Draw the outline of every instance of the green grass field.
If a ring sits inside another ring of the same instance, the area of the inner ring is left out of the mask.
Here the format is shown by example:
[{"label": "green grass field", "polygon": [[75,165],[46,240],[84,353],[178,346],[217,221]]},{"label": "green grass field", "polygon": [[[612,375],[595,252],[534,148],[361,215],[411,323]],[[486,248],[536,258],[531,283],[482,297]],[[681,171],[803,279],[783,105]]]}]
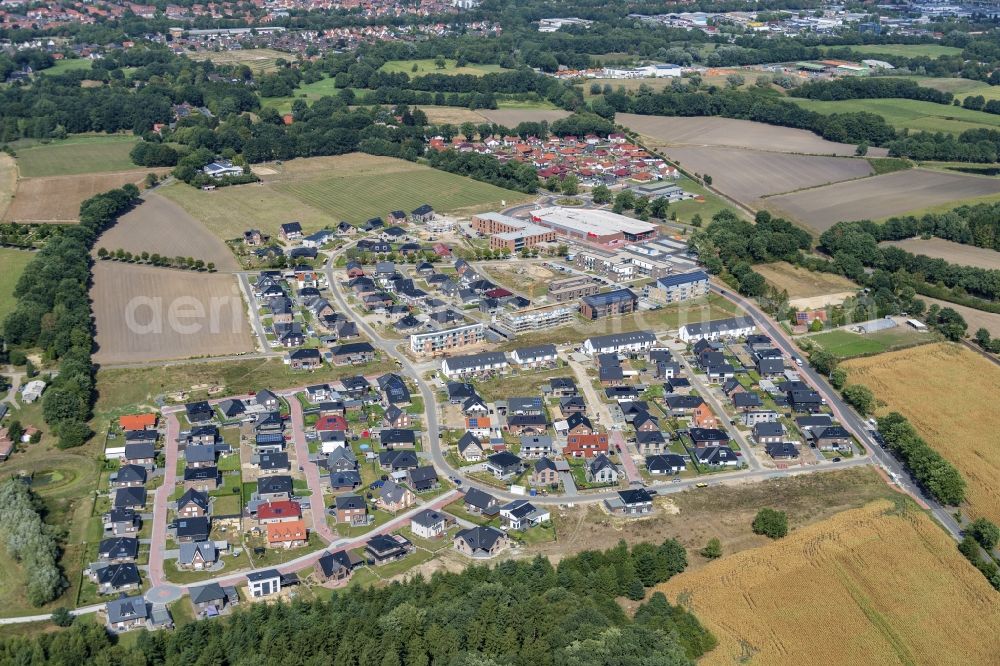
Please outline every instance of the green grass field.
[{"label": "green grass field", "polygon": [[821,101],[789,97],[788,99],[805,108],[817,112],[827,114],[865,111],[879,114],[896,129],[908,129],[912,131],[945,132],[957,134],[969,129],[995,129],[1000,127],[1000,115],[991,114],[953,106],[907,99],[865,99],[834,101]]},{"label": "green grass field", "polygon": [[44,144],[38,144],[16,149],[16,160],[21,178],[71,175],[90,173],[125,171],[140,168],[131,161],[128,154],[138,139],[130,135],[109,135],[80,136]]},{"label": "green grass field", "polygon": [[290,113],[293,101],[298,98],[304,98],[309,104],[325,96],[333,96],[336,92],[335,78],[329,77],[313,83],[299,85],[296,89],[294,95],[286,97],[262,98],[261,102],[264,107],[275,108],[281,114]]},{"label": "green grass field", "polygon": [[811,336],[807,339],[825,350],[841,358],[849,358],[864,355],[877,354],[897,348],[932,342],[938,339],[931,333],[921,333],[907,327],[896,328],[869,334],[857,334],[843,330],[834,330]]},{"label": "green grass field", "polygon": [[[458,68],[454,59],[445,59],[445,68],[438,68],[435,64],[434,59],[415,59],[413,60],[403,60],[387,61],[379,70],[389,73],[405,73],[411,76],[419,76],[427,74],[438,73],[453,75],[460,74],[482,75],[487,73],[509,71],[499,65],[483,64],[469,64]],[[413,71],[414,64],[418,70]]]},{"label": "green grass field", "polygon": [[874,45],[853,45],[848,47],[853,51],[867,55],[880,55],[901,56],[913,58],[924,56],[935,58],[942,56],[950,56],[962,54],[962,49],[955,47],[946,46],[935,44],[894,44]]},{"label": "green grass field", "polygon": [[671,214],[676,213],[678,222],[689,223],[695,214],[700,215],[706,226],[715,214],[726,209],[734,210],[739,216],[745,216],[744,211],[730,204],[717,195],[711,192],[697,182],[683,175],[675,183],[686,191],[704,196],[704,201],[688,200],[670,203],[668,209],[668,218]]},{"label": "green grass field", "polygon": [[414,164],[412,169],[382,175],[341,173],[316,178],[279,182],[273,186],[279,192],[291,195],[338,220],[361,222],[374,216],[381,216],[394,209],[411,210],[426,202],[439,211],[446,212],[467,209],[500,206],[504,201],[507,205],[533,197],[460,176]]},{"label": "green grass field", "polygon": [[4,268],[0,273],[0,323],[12,311],[16,303],[14,296],[14,289],[25,267],[34,256],[33,252],[4,248],[0,248],[0,264]]},{"label": "green grass field", "polygon": [[84,58],[78,58],[74,59],[65,59],[58,61],[50,68],[39,71],[39,74],[48,75],[57,75],[76,70],[90,70],[92,61]]}]

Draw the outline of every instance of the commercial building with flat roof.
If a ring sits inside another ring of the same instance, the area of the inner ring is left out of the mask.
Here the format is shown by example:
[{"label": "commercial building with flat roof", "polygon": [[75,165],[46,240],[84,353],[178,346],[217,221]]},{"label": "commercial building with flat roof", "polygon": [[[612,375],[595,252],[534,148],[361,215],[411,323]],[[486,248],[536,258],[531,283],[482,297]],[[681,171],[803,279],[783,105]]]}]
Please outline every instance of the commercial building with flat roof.
[{"label": "commercial building with flat roof", "polygon": [[549,283],[547,294],[548,298],[557,302],[576,301],[585,296],[596,294],[600,288],[600,283],[588,276],[580,276],[576,276],[554,281]]},{"label": "commercial building with flat roof", "polygon": [[555,206],[538,209],[531,213],[532,220],[539,225],[552,229],[558,234],[580,240],[603,244],[610,244],[618,242],[639,242],[653,238],[657,232],[657,226],[653,224],[614,213],[610,211],[589,209],[574,209]]}]

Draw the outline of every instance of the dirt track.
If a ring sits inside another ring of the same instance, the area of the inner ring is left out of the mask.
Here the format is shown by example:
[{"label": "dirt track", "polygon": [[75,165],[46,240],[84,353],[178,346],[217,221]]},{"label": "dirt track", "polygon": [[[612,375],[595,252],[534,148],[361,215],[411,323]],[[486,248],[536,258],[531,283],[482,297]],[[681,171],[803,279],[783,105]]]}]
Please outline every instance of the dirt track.
[{"label": "dirt track", "polygon": [[[853,156],[856,149],[854,145],[828,141],[809,131],[771,125],[750,121],[716,117],[669,117],[632,114],[616,114],[616,121],[652,139],[651,147],[670,145],[713,146],[726,146],[778,152],[830,155]],[[869,156],[886,156],[887,150],[878,148],[869,150]]]},{"label": "dirt track", "polygon": [[798,220],[818,232],[825,231],[839,221],[866,219],[875,220],[954,201],[996,194],[1000,194],[1000,181],[991,178],[918,169],[913,169],[879,176],[835,184],[768,198],[766,208]]},{"label": "dirt track", "polygon": [[725,147],[678,146],[664,149],[665,154],[689,172],[712,175],[714,188],[743,203],[756,208],[762,196],[791,192],[803,188],[820,186],[841,181],[869,176],[873,172],[870,165],[865,159],[792,154]]},{"label": "dirt track", "polygon": [[[101,261],[95,264],[91,293],[97,331],[95,361],[99,363],[130,363],[233,354],[253,351],[254,344],[246,316],[246,308],[234,275],[208,274]],[[200,310],[203,314],[199,317],[192,314]]]},{"label": "dirt track", "polygon": [[143,252],[156,253],[167,257],[188,256],[214,263],[218,271],[234,271],[240,269],[234,256],[227,246],[177,204],[151,191],[145,195],[141,204],[118,220],[114,226],[101,235],[95,246],[114,250],[121,248],[134,254]]}]

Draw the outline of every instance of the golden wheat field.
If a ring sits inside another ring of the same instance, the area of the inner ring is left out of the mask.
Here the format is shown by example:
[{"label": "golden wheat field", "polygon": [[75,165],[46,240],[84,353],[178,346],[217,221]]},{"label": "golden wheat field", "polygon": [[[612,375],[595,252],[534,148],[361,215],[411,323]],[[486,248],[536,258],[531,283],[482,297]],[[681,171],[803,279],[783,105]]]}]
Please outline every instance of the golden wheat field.
[{"label": "golden wheat field", "polygon": [[782,540],[718,560],[693,572],[680,574],[658,588],[672,600],[688,605],[719,640],[719,646],[699,662],[706,664],[995,664],[1000,644],[1000,594],[991,588],[984,577],[965,560],[947,534],[911,504],[880,501],[795,531]]},{"label": "golden wheat field", "polygon": [[843,365],[849,372],[850,382],[867,385],[885,406],[880,408],[880,414],[894,409],[906,416],[927,442],[960,470],[968,482],[967,499],[969,513],[976,517],[983,516],[1000,523],[1000,412],[995,405],[1000,391],[1000,368],[972,351],[954,344],[940,343],[846,361]]}]

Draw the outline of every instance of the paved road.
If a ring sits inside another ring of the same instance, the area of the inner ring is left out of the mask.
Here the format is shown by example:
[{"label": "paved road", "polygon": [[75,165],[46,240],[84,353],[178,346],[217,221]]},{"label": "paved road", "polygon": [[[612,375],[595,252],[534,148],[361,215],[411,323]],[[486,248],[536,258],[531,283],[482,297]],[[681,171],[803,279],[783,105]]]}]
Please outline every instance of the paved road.
[{"label": "paved road", "polygon": [[[807,364],[798,370],[803,379],[814,387],[826,401],[837,419],[863,444],[872,458],[898,480],[897,484],[920,504],[929,509],[938,520],[956,540],[961,540],[961,529],[948,510],[913,483],[901,462],[880,447],[871,436],[865,420],[843,401],[838,393],[812,368]],[[712,290],[743,308],[754,320],[760,329],[767,333],[788,356],[793,358],[800,357],[800,353],[787,333],[754,303],[724,288],[712,284]]]},{"label": "paved road", "polygon": [[259,309],[256,302],[247,272],[240,272],[237,275],[246,300],[249,318],[256,334],[258,345],[258,349],[264,352],[270,352],[270,346],[263,325],[260,318]]},{"label": "paved road", "polygon": [[[38,615],[10,617],[8,618],[0,618],[0,625],[10,625],[46,621],[50,621],[52,617],[52,613]],[[96,613],[104,609],[106,604],[101,603],[69,610],[75,616],[79,616]]]},{"label": "paved road", "polygon": [[291,412],[292,434],[297,464],[302,470],[311,492],[310,507],[314,531],[328,543],[333,541],[337,538],[329,526],[326,519],[325,506],[318,465],[309,461],[308,447],[305,436],[305,429],[302,405],[295,395],[291,394],[287,397]]},{"label": "paved road", "polygon": [[154,587],[165,583],[163,564],[165,555],[168,507],[169,497],[174,490],[176,482],[176,472],[178,456],[178,441],[180,425],[174,413],[165,413],[165,417],[167,425],[164,448],[165,452],[164,481],[154,494],[153,528],[151,537],[152,541],[149,560],[150,576],[151,583]]},{"label": "paved road", "polygon": [[682,353],[674,355],[686,369],[688,377],[702,398],[706,400],[717,416],[721,427],[734,439],[740,444],[743,461],[753,470],[760,470],[762,467],[755,454],[750,443],[739,429],[729,424],[729,419],[724,408],[717,398],[714,388],[706,381],[705,376],[696,373],[687,359]]}]

